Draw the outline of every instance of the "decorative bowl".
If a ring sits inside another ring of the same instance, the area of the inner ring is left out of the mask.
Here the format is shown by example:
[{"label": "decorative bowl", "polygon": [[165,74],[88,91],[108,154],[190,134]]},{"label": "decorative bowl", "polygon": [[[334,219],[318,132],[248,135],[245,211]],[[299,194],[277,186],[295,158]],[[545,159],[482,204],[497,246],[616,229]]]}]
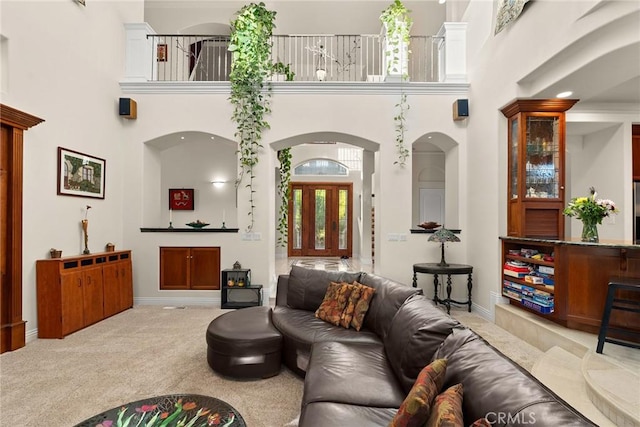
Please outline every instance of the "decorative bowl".
[{"label": "decorative bowl", "polygon": [[209,225],[210,225],[209,223],[197,222],[190,222],[192,223],[187,223],[186,225],[193,228],[200,229]]},{"label": "decorative bowl", "polygon": [[418,227],[425,229],[434,229],[440,227],[441,225],[436,222],[430,221],[428,222],[424,222],[420,224],[418,224]]}]

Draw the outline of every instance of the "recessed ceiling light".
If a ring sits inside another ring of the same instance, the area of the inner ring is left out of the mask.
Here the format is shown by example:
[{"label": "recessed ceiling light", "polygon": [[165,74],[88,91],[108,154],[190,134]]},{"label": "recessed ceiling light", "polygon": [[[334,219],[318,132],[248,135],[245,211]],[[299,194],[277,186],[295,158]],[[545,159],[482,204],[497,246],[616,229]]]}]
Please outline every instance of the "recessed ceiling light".
[{"label": "recessed ceiling light", "polygon": [[571,91],[566,91],[559,93],[555,96],[558,98],[566,98],[572,95],[574,93]]},{"label": "recessed ceiling light", "polygon": [[447,1],[445,0],[439,0],[438,2],[439,4],[443,4]]},{"label": "recessed ceiling light", "polygon": [[183,136],[181,136],[180,139],[183,140],[186,138]]},{"label": "recessed ceiling light", "polygon": [[216,138],[213,136],[211,136],[210,139],[213,140]]}]

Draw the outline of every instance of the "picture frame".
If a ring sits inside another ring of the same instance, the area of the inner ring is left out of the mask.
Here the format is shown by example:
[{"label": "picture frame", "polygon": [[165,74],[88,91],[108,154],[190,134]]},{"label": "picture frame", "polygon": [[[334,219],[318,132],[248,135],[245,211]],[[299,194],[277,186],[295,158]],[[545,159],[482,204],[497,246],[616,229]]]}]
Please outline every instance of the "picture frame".
[{"label": "picture frame", "polygon": [[101,158],[61,147],[58,147],[57,184],[57,194],[60,195],[104,199],[105,195],[106,160]]},{"label": "picture frame", "polygon": [[194,210],[195,205],[194,202],[194,189],[188,189],[183,188],[179,189],[169,189],[169,210]]},{"label": "picture frame", "polygon": [[157,62],[166,62],[167,60],[167,44],[161,43],[157,45]]}]

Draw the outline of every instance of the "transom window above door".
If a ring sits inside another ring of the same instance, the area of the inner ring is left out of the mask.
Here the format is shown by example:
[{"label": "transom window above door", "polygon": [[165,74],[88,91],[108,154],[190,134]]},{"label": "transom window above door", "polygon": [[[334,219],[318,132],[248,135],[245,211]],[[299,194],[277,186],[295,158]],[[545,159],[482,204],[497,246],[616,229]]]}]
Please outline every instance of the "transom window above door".
[{"label": "transom window above door", "polygon": [[324,175],[343,176],[347,176],[349,172],[348,168],[344,165],[331,159],[311,159],[295,167],[294,172],[295,175]]}]

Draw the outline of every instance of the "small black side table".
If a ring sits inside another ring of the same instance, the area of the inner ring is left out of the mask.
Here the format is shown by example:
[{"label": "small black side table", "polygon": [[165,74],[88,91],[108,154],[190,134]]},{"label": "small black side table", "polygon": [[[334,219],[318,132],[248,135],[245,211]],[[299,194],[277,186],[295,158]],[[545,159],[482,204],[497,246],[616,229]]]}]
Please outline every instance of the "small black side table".
[{"label": "small black side table", "polygon": [[[421,263],[413,265],[413,287],[417,287],[417,273],[434,274],[434,295],[433,300],[436,304],[441,303],[445,305],[447,309],[447,313],[450,314],[450,307],[452,303],[468,305],[468,311],[471,312],[472,300],[471,301],[472,289],[472,272],[473,268],[471,265],[459,264],[450,264],[447,266],[442,266],[437,263]],[[465,302],[451,299],[451,295],[452,283],[451,276],[463,274],[468,275],[467,285],[468,291],[468,300]],[[438,297],[438,293],[439,281],[438,276],[447,274],[447,299],[442,299]]]}]

